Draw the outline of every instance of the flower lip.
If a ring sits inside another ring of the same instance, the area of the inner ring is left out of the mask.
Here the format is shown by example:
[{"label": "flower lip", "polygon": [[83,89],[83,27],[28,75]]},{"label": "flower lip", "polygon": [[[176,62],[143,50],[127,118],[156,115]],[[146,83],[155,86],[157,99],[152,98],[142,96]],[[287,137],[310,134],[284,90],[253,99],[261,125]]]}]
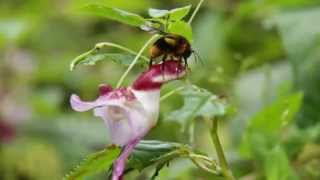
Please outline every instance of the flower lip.
[{"label": "flower lip", "polygon": [[152,65],[154,66],[150,67],[156,69],[162,73],[167,74],[177,74],[181,73],[186,70],[184,69],[186,68],[185,65],[182,64],[181,60],[168,60],[160,64]]},{"label": "flower lip", "polygon": [[182,64],[181,60],[171,60],[173,59],[165,61],[161,64],[157,64],[153,65],[146,71],[142,74],[139,77],[133,84],[133,89],[138,90],[147,90],[158,89],[162,86],[161,85],[172,80],[178,79],[182,77],[186,74],[186,69],[185,65]]}]

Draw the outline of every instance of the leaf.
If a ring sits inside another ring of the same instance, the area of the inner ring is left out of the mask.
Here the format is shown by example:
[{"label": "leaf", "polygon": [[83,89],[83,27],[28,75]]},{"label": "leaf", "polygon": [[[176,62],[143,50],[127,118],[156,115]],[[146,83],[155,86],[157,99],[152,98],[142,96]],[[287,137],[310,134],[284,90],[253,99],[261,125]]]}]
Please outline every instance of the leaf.
[{"label": "leaf", "polygon": [[175,21],[183,19],[189,12],[191,8],[191,5],[187,5],[189,6],[186,6],[169,10],[165,10],[157,9],[150,8],[148,11],[149,16],[155,18],[160,18],[165,17],[169,15],[170,20],[174,20]]},{"label": "leaf", "polygon": [[77,167],[63,179],[70,180],[81,179],[87,176],[91,175],[96,174],[102,171],[107,171],[108,168],[112,165],[113,161],[117,158],[120,153],[120,148],[113,146],[112,146],[103,150],[90,155]]},{"label": "leaf", "polygon": [[[130,54],[112,53],[93,54],[89,53],[89,54],[84,53],[86,54],[82,55],[81,55],[74,59],[71,64],[70,67],[71,71],[72,70],[78,65],[94,65],[98,62],[104,60],[110,60],[118,64],[126,66],[129,66],[135,56]],[[141,60],[140,62],[139,60],[138,63],[142,64]]]},{"label": "leaf", "polygon": [[303,128],[315,126],[320,120],[318,111],[316,107],[320,107],[320,99],[319,95],[320,87],[319,83],[320,77],[319,71],[320,65],[320,26],[313,23],[318,21],[320,14],[320,7],[313,7],[315,8],[310,8],[293,11],[286,11],[275,16],[272,20],[278,28],[280,32],[284,46],[287,52],[289,61],[292,66],[294,82],[296,87],[304,91],[304,102],[298,117],[297,122],[298,126]]},{"label": "leaf", "polygon": [[294,174],[289,162],[288,158],[283,148],[279,145],[277,145],[269,152],[265,158],[264,167],[266,175],[266,179],[269,180],[294,180],[298,178],[294,175]]},{"label": "leaf", "polygon": [[168,31],[171,33],[180,35],[184,37],[189,41],[192,42],[193,37],[192,37],[193,35],[191,26],[187,23],[183,21],[175,21],[177,22],[170,23],[169,28],[168,26]]},{"label": "leaf", "polygon": [[150,8],[149,10],[148,8],[148,13],[150,17],[157,18],[163,17],[168,15],[170,11],[169,10],[165,10]]},{"label": "leaf", "polygon": [[178,110],[172,112],[165,118],[172,120],[176,120],[182,122],[187,122],[193,119],[198,116],[207,117],[221,116],[225,115],[226,111],[226,106],[225,102],[221,99],[220,99],[215,95],[204,89],[197,88],[193,87],[188,87],[184,90],[179,92],[183,97],[184,101],[184,103],[183,107]]},{"label": "leaf", "polygon": [[290,96],[286,96],[281,98],[269,106],[266,107],[261,111],[254,116],[250,121],[249,128],[253,130],[253,131],[257,131],[261,133],[270,134],[275,133],[280,131],[281,127],[285,126],[286,125],[292,120],[293,120],[294,116],[298,111],[300,107],[303,98],[303,94],[300,92],[292,94]]},{"label": "leaf", "polygon": [[282,127],[286,125],[293,120],[295,115],[300,108],[303,97],[303,93],[299,92],[290,95],[282,97],[272,104],[266,107],[256,114],[249,122],[249,124],[243,136],[242,142],[240,146],[240,151],[242,155],[249,157],[253,155],[259,156],[261,157],[257,159],[262,159],[269,150],[269,148],[272,148],[274,144],[278,142],[277,134],[281,131]]},{"label": "leaf", "polygon": [[190,11],[191,7],[191,5],[187,5],[187,6],[182,7],[170,10],[170,19],[173,20],[180,20],[184,18]]},{"label": "leaf", "polygon": [[139,27],[140,26],[146,23],[146,21],[142,16],[129,12],[120,9],[114,8],[113,8],[98,4],[90,4],[84,7],[84,9],[86,11],[96,15],[104,17],[126,24]]},{"label": "leaf", "polygon": [[[144,140],[146,141],[141,141],[135,148],[132,155],[130,157],[126,167],[129,169],[132,168],[136,169],[141,170],[145,168],[162,160],[163,161],[162,157],[166,157],[165,163],[166,162],[173,159],[173,158],[177,158],[180,157],[181,153],[181,149],[185,148],[185,145],[180,144],[176,143],[167,142],[159,141],[150,141]],[[167,157],[168,153],[170,156],[170,158]]]}]

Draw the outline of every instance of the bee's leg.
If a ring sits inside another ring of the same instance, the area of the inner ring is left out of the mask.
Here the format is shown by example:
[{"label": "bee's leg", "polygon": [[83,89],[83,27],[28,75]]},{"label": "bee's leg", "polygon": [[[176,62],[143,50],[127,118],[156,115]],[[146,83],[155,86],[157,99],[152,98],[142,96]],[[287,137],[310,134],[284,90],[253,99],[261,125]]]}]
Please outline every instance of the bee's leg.
[{"label": "bee's leg", "polygon": [[164,63],[167,58],[167,54],[164,54],[162,58],[161,68],[162,74],[163,80],[164,78],[164,67],[165,69]]},{"label": "bee's leg", "polygon": [[182,57],[179,57],[178,62],[178,66],[176,72],[177,78],[178,78],[181,68],[182,61]]},{"label": "bee's leg", "polygon": [[150,58],[149,63],[149,70],[153,64],[153,58]]},{"label": "bee's leg", "polygon": [[188,65],[187,58],[183,57],[185,58],[183,58],[186,70],[191,72],[191,70]]},{"label": "bee's leg", "polygon": [[168,55],[166,54],[164,54],[162,58],[162,62],[161,60],[162,64],[161,62],[161,69],[163,73],[164,70],[164,63],[167,58]]}]

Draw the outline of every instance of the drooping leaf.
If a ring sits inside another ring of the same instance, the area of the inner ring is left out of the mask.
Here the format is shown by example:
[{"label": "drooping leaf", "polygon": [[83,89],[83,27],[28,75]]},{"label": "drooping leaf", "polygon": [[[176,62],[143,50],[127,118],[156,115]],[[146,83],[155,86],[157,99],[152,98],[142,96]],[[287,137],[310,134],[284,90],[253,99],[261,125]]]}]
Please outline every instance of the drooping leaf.
[{"label": "drooping leaf", "polygon": [[112,164],[115,159],[117,158],[120,153],[120,148],[116,147],[112,146],[114,147],[109,147],[103,150],[90,155],[77,167],[63,179],[68,180],[70,180],[83,179],[83,178],[103,171],[107,171]]},{"label": "drooping leaf", "polygon": [[[166,161],[168,161],[174,158],[178,158],[180,153],[181,156],[181,149],[185,148],[185,145],[175,143],[158,141],[144,140],[146,141],[141,141],[135,148],[132,155],[130,157],[126,167],[129,169],[131,168],[141,170],[145,168],[162,160],[163,161],[162,157],[166,157]],[[171,155],[169,159],[167,155]]]},{"label": "drooping leaf", "polygon": [[265,158],[264,166],[266,178],[268,180],[292,180],[296,180],[297,178],[294,174],[289,162],[287,155],[283,148],[279,145],[277,145],[269,152],[268,152],[266,157]]},{"label": "drooping leaf", "polygon": [[184,37],[189,41],[192,42],[193,39],[193,35],[191,26],[187,23],[183,21],[175,21],[177,22],[170,23],[169,28],[168,26],[168,31],[171,33],[178,34]]},{"label": "drooping leaf", "polygon": [[272,104],[266,107],[256,114],[249,122],[249,124],[243,136],[242,142],[240,146],[240,151],[242,155],[249,157],[254,154],[262,159],[269,150],[269,148],[272,148],[274,144],[278,142],[276,137],[284,126],[294,119],[295,114],[297,113],[300,107],[304,95],[300,92],[289,95],[282,97]]},{"label": "drooping leaf", "polygon": [[300,90],[304,90],[304,101],[296,123],[300,126],[304,128],[313,126],[320,121],[320,117],[316,108],[320,106],[320,99],[319,95],[320,87],[319,83],[320,77],[319,71],[320,65],[320,26],[313,23],[318,21],[320,14],[320,7],[313,7],[315,8],[302,9],[291,11],[286,11],[275,16],[272,20],[278,28],[280,32],[284,46],[287,52],[289,61],[292,66],[295,86]]},{"label": "drooping leaf", "polygon": [[187,122],[199,116],[204,117],[208,117],[221,116],[225,115],[226,111],[226,105],[224,101],[208,91],[204,89],[196,88],[192,87],[188,87],[184,90],[179,92],[183,97],[184,101],[184,103],[183,107],[177,110],[170,113],[166,118],[172,120],[176,120],[182,122]]},{"label": "drooping leaf", "polygon": [[[74,59],[71,64],[70,67],[71,71],[72,70],[78,65],[94,65],[98,62],[104,60],[110,60],[118,64],[126,66],[129,66],[132,61],[135,57],[135,56],[130,54],[112,53],[106,53],[98,54],[92,53],[94,54],[89,53],[91,54],[87,54],[84,56],[81,55]],[[138,61],[138,64],[142,64],[142,61]]]},{"label": "drooping leaf", "polygon": [[125,11],[120,9],[108,7],[100,4],[90,4],[86,6],[85,5],[84,10],[93,14],[107,18],[126,24],[139,27],[140,26],[144,24],[145,24],[146,20],[141,16],[130,12]]},{"label": "drooping leaf", "polygon": [[189,6],[186,6],[169,10],[154,9],[152,8],[148,10],[149,16],[155,18],[160,18],[168,16],[170,20],[174,20],[175,21],[183,19],[189,12],[191,8],[191,5],[187,5]]}]

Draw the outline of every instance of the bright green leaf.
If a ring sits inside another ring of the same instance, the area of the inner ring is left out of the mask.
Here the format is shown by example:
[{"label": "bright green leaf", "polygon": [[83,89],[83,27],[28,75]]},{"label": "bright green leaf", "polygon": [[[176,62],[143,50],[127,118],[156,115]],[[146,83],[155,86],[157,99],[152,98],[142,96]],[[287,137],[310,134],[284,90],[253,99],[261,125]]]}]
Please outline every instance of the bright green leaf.
[{"label": "bright green leaf", "polygon": [[169,16],[169,19],[175,21],[183,19],[189,12],[191,8],[191,5],[187,5],[189,6],[186,6],[169,10],[154,9],[152,8],[148,10],[149,16],[155,18],[161,18]]},{"label": "bright green leaf", "polygon": [[103,150],[90,155],[77,167],[70,173],[65,177],[66,180],[70,180],[81,179],[87,176],[99,173],[100,172],[108,170],[108,168],[112,165],[113,161],[117,158],[121,151],[120,148],[116,147],[110,147]]},{"label": "bright green leaf", "polygon": [[295,115],[300,108],[301,103],[304,95],[300,92],[289,95],[282,97],[272,104],[266,107],[259,112],[249,121],[249,125],[244,134],[242,142],[240,146],[240,151],[242,155],[249,157],[254,154],[260,156],[265,156],[265,154],[277,141],[276,137],[281,130],[283,126],[287,125],[291,121],[293,120]]},{"label": "bright green leaf", "polygon": [[303,95],[300,91],[287,97],[283,97],[278,100],[274,103],[269,106],[268,106],[258,113],[250,120],[249,124],[249,128],[255,131],[257,131],[269,134],[271,133],[278,132],[281,128],[282,126],[286,125],[292,120],[294,116],[298,111],[300,107],[302,101]]},{"label": "bright green leaf", "polygon": [[96,15],[104,17],[126,24],[139,27],[140,26],[146,23],[146,20],[142,17],[139,15],[129,12],[120,9],[114,8],[113,8],[98,4],[91,4],[84,7],[84,8],[86,11]]},{"label": "bright green leaf", "polygon": [[189,6],[185,6],[183,7],[170,10],[170,19],[173,20],[180,20],[184,18],[189,12],[191,8],[191,5],[187,5]]},{"label": "bright green leaf", "polygon": [[183,21],[177,21],[175,22],[170,24],[168,28],[168,31],[171,33],[180,35],[184,37],[189,41],[192,42],[193,38],[192,36],[193,36],[192,30],[191,26],[187,23]]},{"label": "bright green leaf", "polygon": [[169,12],[168,10],[164,10],[158,9],[150,8],[148,11],[149,16],[154,18],[158,18],[166,16],[170,13]]},{"label": "bright green leaf", "polygon": [[182,108],[178,110],[172,112],[166,117],[167,119],[176,120],[182,122],[187,122],[199,116],[206,117],[222,116],[225,115],[226,111],[226,106],[225,102],[221,99],[220,99],[215,95],[204,89],[197,88],[193,87],[189,87],[184,90],[179,92],[183,97],[184,101],[184,104]]},{"label": "bright green leaf", "polygon": [[296,178],[291,167],[286,153],[281,146],[277,145],[269,152],[268,152],[266,157],[265,158],[264,166],[266,178],[268,180],[293,180],[298,179]]}]

